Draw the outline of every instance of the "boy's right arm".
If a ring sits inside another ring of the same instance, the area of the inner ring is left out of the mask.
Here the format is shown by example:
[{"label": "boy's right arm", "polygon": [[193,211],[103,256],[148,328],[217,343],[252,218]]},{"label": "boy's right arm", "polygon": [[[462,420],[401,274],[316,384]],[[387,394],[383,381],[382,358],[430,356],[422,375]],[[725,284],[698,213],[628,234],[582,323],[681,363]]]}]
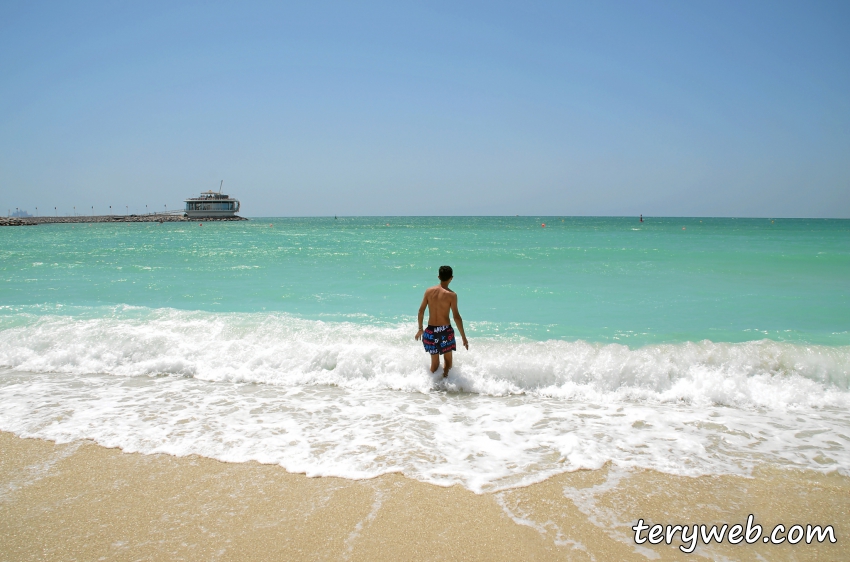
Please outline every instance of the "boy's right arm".
[{"label": "boy's right arm", "polygon": [[469,348],[467,339],[465,335],[462,319],[459,313],[458,308],[457,302],[458,298],[456,294],[452,294],[452,299],[451,308],[454,319],[462,338],[462,343],[464,347],[468,350]]}]

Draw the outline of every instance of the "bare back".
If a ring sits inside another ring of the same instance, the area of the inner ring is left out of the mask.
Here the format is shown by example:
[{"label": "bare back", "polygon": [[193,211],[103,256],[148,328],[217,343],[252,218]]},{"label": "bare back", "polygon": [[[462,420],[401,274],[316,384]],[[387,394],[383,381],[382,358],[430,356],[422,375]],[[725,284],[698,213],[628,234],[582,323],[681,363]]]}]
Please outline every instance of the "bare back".
[{"label": "bare back", "polygon": [[449,313],[452,308],[456,307],[457,297],[456,293],[449,289],[437,285],[426,290],[423,299],[423,305],[427,305],[429,313],[428,325],[435,326],[450,325]]}]

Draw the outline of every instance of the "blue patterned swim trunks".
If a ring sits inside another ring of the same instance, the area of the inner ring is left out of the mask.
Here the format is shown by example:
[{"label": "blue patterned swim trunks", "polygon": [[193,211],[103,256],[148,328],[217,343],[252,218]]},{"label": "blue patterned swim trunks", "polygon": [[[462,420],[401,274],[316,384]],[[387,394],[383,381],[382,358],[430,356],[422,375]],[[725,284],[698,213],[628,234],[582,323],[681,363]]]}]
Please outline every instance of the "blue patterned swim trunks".
[{"label": "blue patterned swim trunks", "polygon": [[454,331],[451,325],[439,326],[429,326],[423,331],[422,341],[426,352],[432,355],[438,354],[442,355],[448,352],[452,352],[456,350],[456,344]]}]

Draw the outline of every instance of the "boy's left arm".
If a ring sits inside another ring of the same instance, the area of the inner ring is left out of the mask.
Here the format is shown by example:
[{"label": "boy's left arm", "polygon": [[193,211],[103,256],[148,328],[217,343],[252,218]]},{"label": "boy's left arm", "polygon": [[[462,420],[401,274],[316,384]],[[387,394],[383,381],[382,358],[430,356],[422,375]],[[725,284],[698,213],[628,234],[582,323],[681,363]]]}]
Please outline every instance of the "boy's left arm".
[{"label": "boy's left arm", "polygon": [[427,305],[427,291],[424,296],[418,312],[418,330],[415,336],[415,340],[420,340],[424,331],[423,328],[424,315]]}]

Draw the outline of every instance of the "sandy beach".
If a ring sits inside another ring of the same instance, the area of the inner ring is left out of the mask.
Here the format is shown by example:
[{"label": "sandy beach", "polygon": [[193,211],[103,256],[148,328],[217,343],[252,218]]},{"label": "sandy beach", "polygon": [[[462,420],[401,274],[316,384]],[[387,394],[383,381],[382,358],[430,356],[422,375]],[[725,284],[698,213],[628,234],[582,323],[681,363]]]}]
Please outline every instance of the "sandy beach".
[{"label": "sandy beach", "polygon": [[[280,467],[253,463],[225,463],[200,457],[129,454],[85,441],[63,444],[0,433],[0,560],[641,560],[679,560],[698,556],[718,560],[841,560],[850,523],[850,479],[836,474],[762,469],[751,478],[723,476],[698,478],[676,477],[652,471],[620,472],[611,468],[567,473],[528,487],[477,495],[459,487],[443,488],[392,475],[369,480],[314,478],[288,473]],[[630,527],[639,517],[650,523],[744,523],[751,512],[766,529],[777,523],[834,525],[837,544],[701,544],[691,556],[679,552],[677,539],[670,545],[635,545]]]}]

